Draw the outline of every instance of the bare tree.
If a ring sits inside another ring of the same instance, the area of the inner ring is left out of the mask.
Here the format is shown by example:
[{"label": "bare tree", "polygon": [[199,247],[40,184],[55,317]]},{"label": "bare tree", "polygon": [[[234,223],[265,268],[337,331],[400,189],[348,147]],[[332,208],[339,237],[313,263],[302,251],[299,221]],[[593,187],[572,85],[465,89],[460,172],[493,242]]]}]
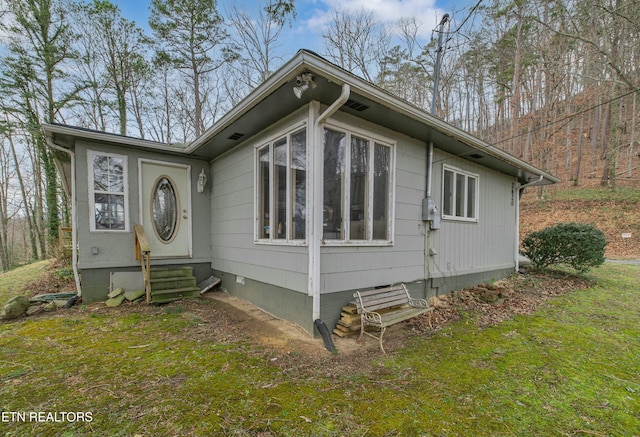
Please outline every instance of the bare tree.
[{"label": "bare tree", "polygon": [[282,57],[276,52],[280,46],[279,42],[288,17],[296,13],[293,1],[266,0],[260,8],[253,14],[234,5],[228,18],[233,31],[231,38],[236,47],[236,52],[240,55],[238,59],[246,86],[250,89],[254,88],[269,77],[275,69],[276,65],[282,62]]},{"label": "bare tree", "polygon": [[358,74],[368,81],[373,82],[376,75],[376,71],[382,62],[389,49],[389,31],[381,24],[376,22],[371,11],[363,9],[354,13],[338,10],[333,11],[331,22],[322,34],[323,44],[329,59],[348,71]]}]

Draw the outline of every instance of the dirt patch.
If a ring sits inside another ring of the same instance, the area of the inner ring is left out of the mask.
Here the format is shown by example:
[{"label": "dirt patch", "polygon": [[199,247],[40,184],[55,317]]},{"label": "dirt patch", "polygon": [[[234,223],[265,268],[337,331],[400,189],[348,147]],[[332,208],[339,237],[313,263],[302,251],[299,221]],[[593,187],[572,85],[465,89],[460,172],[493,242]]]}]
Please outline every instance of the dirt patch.
[{"label": "dirt patch", "polygon": [[[519,274],[493,284],[465,289],[438,298],[437,306],[432,313],[417,317],[409,321],[390,327],[385,334],[384,341],[385,348],[390,355],[402,348],[411,337],[434,333],[464,316],[472,318],[476,325],[481,327],[494,325],[518,315],[530,314],[549,299],[579,289],[584,289],[591,285],[587,279],[561,272]],[[229,295],[222,290],[203,294],[203,299],[184,302],[186,312],[195,312],[201,318],[223,330],[222,340],[247,340],[268,350],[276,357],[294,356],[309,363],[328,362],[356,367],[363,365],[374,357],[382,355],[377,340],[365,336],[360,344],[354,338],[341,338],[331,335],[338,354],[332,354],[326,349],[322,339],[313,337],[296,324],[277,318],[246,301]],[[486,295],[487,288],[497,290],[498,297],[495,301],[487,302]],[[201,312],[203,302],[211,302],[214,308]]]}]

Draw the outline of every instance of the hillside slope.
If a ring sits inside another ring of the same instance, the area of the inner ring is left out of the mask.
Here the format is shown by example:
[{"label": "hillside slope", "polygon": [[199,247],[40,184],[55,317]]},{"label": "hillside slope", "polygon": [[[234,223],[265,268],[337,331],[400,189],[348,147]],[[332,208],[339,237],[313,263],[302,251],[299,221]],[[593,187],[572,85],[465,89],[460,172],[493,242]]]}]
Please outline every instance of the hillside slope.
[{"label": "hillside slope", "polygon": [[[521,202],[520,229],[521,240],[530,233],[559,223],[574,222],[593,224],[604,232],[608,241],[605,257],[613,259],[640,259],[640,191],[628,188],[621,188],[615,191],[604,189],[581,189],[577,188],[555,192],[544,199],[536,199],[532,192],[526,193]],[[631,238],[623,240],[622,233],[631,233]]]}]

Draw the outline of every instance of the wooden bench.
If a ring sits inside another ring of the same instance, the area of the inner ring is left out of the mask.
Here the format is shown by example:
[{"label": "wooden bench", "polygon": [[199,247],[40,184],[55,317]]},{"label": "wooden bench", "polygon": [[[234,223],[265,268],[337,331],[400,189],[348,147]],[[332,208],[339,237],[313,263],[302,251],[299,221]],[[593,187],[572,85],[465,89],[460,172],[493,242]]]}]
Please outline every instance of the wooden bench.
[{"label": "wooden bench", "polygon": [[[400,322],[433,310],[433,308],[429,307],[425,299],[412,299],[404,283],[384,288],[356,292],[352,295],[356,298],[356,304],[358,312],[361,316],[361,331],[358,341],[361,341],[363,333],[379,340],[382,352],[386,353],[383,347],[382,339],[387,327]],[[379,337],[364,330],[366,325],[378,327],[380,331]]]}]

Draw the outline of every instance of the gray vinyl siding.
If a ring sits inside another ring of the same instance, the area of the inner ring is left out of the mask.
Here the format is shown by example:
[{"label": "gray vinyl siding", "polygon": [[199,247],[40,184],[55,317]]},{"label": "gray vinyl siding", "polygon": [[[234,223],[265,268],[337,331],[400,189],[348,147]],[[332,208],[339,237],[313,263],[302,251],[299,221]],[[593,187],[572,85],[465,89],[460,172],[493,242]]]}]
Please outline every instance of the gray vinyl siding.
[{"label": "gray vinyl siding", "polygon": [[259,243],[254,242],[255,164],[255,147],[269,141],[282,129],[302,119],[304,113],[288,120],[249,140],[229,153],[211,162],[212,188],[211,219],[212,269],[291,290],[306,293],[308,289],[308,246]]},{"label": "gray vinyl siding", "polygon": [[[191,198],[192,209],[191,216],[193,255],[190,259],[153,260],[152,264],[209,262],[210,256],[209,188],[205,188],[204,193],[198,193],[196,188],[198,175],[203,168],[208,172],[208,162],[185,157],[171,156],[160,153],[151,153],[133,148],[109,146],[82,141],[77,141],[75,148],[76,178],[76,199],[78,239],[81,243],[78,249],[78,269],[85,269],[138,266],[134,253],[134,240],[133,225],[139,222],[140,212],[138,165],[139,158],[191,165]],[[88,159],[87,161],[87,150],[103,153],[123,155],[127,157],[128,185],[128,203],[126,212],[129,218],[129,231],[98,231],[90,232],[90,222],[93,218],[89,202]],[[92,247],[98,248],[98,255],[91,252]]]},{"label": "gray vinyl siding", "polygon": [[409,282],[423,279],[425,275],[424,268],[424,225],[421,219],[422,200],[425,194],[426,181],[425,177],[426,147],[424,143],[395,132],[380,128],[353,117],[338,115],[340,121],[368,130],[374,135],[381,135],[396,142],[395,158],[394,231],[392,246],[326,246],[321,248],[321,293],[330,293],[367,288],[400,282]]},{"label": "gray vinyl siding", "polygon": [[443,219],[441,229],[430,233],[432,247],[437,254],[429,258],[430,276],[434,278],[444,278],[490,271],[498,271],[515,267],[514,255],[515,247],[516,194],[512,194],[514,179],[475,163],[454,156],[437,149],[434,155],[434,169],[433,192],[438,205],[442,206],[442,181],[443,163],[478,175],[479,181],[479,214],[477,223]]}]

